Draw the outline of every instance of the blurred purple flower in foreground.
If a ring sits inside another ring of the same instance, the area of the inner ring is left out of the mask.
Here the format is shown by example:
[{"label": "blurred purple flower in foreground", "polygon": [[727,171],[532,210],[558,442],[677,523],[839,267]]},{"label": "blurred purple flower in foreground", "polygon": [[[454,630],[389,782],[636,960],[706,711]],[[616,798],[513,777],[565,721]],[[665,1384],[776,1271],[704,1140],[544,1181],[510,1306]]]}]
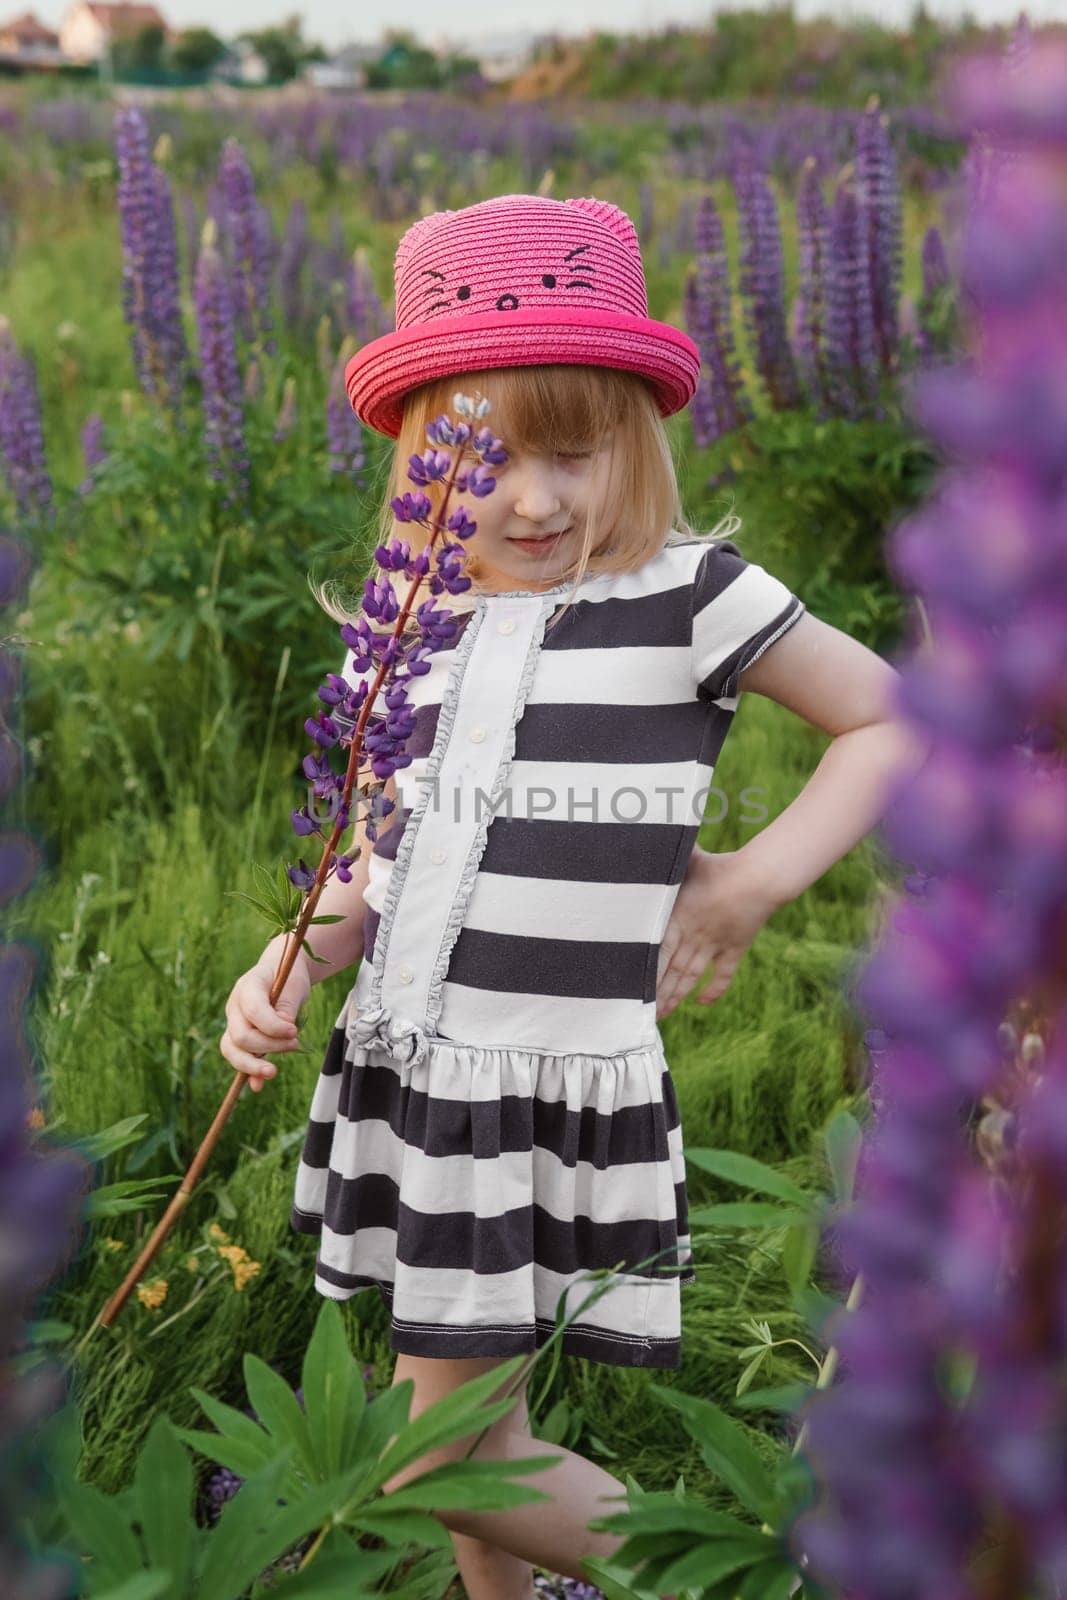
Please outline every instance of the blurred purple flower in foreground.
[{"label": "blurred purple flower in foreground", "polygon": [[[18,1524],[36,1485],[27,1460],[34,1432],[65,1399],[63,1373],[49,1362],[28,1362],[29,1322],[40,1294],[70,1257],[84,1192],[93,1178],[91,1167],[75,1153],[46,1145],[39,1131],[44,1125],[25,1028],[24,1009],[34,977],[34,953],[27,944],[0,945],[0,1562],[5,1600],[57,1600],[71,1592],[72,1574],[65,1562],[35,1557],[23,1547]],[[10,713],[20,685],[19,661],[10,649],[0,652],[0,801],[7,801],[20,776],[19,754],[7,729],[18,720]],[[27,889],[39,864],[39,852],[28,835],[11,831],[0,842],[0,905],[6,905]],[[26,547],[0,536],[0,610],[5,610],[23,596],[31,565]],[[16,1376],[15,1357],[25,1364]]]},{"label": "blurred purple flower in foreground", "polygon": [[[814,1577],[858,1600],[1030,1600],[1067,1592],[1067,806],[1067,146],[1067,48],[1050,38],[1014,72],[987,60],[965,64],[953,78],[952,101],[962,124],[987,150],[965,231],[962,289],[970,307],[970,355],[951,369],[930,369],[914,384],[910,408],[949,457],[935,497],[893,535],[889,552],[898,575],[923,598],[933,642],[902,665],[901,713],[931,741],[927,766],[899,791],[886,823],[893,849],[927,876],[922,895],[904,898],[859,983],[858,999],[882,1037],[872,1094],[878,1112],[862,1161],[855,1205],[833,1228],[842,1266],[864,1286],[858,1310],[836,1313],[828,1334],[843,1362],[840,1381],[807,1403],[808,1451],[824,1497],[792,1530]],[[1049,1048],[1019,1097],[1011,1146],[1026,1182],[997,1188],[970,1146],[963,1121],[976,1100],[1002,1088],[1004,1014],[1019,1000],[1031,1001],[1048,1022]]]}]

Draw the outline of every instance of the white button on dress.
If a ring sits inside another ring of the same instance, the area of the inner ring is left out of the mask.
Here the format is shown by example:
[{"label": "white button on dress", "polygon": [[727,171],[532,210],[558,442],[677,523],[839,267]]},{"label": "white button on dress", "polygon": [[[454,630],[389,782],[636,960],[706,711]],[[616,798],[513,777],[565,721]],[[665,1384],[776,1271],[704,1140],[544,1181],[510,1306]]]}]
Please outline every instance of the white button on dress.
[{"label": "white button on dress", "polygon": [[469,730],[468,737],[471,742],[476,743],[482,743],[486,737],[486,731],[484,727],[476,726]]},{"label": "white button on dress", "polygon": [[515,623],[513,619],[508,618],[500,621],[497,626],[500,634],[508,635],[513,633],[515,628]]},{"label": "white button on dress", "polygon": [[397,975],[400,981],[407,984],[412,982],[414,978],[414,973],[410,967],[406,965],[402,965],[399,969]]},{"label": "white button on dress", "polygon": [[430,858],[435,864],[441,864],[447,860],[447,852],[441,848],[436,848],[431,851]]}]

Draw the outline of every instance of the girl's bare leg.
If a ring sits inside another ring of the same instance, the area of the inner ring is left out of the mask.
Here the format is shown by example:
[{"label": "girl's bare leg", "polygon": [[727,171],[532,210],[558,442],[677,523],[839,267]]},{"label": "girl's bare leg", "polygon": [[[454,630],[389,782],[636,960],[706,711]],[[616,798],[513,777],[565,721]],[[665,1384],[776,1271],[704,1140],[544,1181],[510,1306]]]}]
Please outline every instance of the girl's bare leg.
[{"label": "girl's bare leg", "polygon": [[[585,1556],[614,1557],[624,1540],[618,1535],[587,1530],[587,1521],[626,1508],[626,1486],[583,1456],[531,1436],[524,1397],[487,1432],[476,1452],[477,1458],[503,1460],[543,1454],[564,1457],[554,1466],[518,1479],[552,1497],[553,1503],[539,1502],[499,1511],[473,1513],[454,1508],[435,1513],[452,1534],[457,1561],[471,1600],[530,1600],[535,1595],[531,1566],[589,1582],[580,1562]],[[501,1363],[497,1358],[429,1358],[397,1354],[393,1383],[412,1377],[415,1387],[410,1414],[412,1418],[467,1380]],[[387,1481],[383,1489],[388,1493],[438,1465],[462,1458],[476,1436],[472,1434],[447,1446],[427,1453]]]}]

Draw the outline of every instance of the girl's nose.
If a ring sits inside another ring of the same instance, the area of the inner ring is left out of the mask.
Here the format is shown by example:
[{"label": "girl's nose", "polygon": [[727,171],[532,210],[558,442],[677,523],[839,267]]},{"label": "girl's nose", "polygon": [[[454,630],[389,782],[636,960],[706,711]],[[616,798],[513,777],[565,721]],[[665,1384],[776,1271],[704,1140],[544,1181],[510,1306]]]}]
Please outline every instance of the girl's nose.
[{"label": "girl's nose", "polygon": [[519,481],[511,480],[516,490],[514,508],[517,515],[536,522],[555,516],[561,508],[561,501],[552,482],[551,472],[543,465],[528,463],[517,476]]}]

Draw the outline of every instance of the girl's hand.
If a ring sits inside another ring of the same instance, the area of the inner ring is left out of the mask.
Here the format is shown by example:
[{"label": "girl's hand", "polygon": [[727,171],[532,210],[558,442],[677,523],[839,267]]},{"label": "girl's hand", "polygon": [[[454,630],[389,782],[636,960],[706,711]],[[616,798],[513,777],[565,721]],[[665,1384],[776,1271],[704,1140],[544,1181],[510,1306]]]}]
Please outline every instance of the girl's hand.
[{"label": "girl's hand", "polygon": [[727,990],[740,961],[763,924],[780,904],[754,878],[740,852],[710,853],[695,847],[660,946],[657,980],[657,1020],[671,1013],[692,990],[714,960],[715,974],[696,996],[701,1004],[711,1004]]},{"label": "girl's hand", "polygon": [[308,960],[302,949],[299,953],[275,1007],[271,1006],[269,996],[278,964],[277,950],[269,946],[263,958],[236,981],[226,1003],[227,1026],[220,1043],[221,1054],[237,1070],[248,1073],[251,1091],[260,1092],[265,1079],[276,1075],[276,1066],[262,1059],[264,1053],[300,1049],[296,1020],[312,986]]}]

